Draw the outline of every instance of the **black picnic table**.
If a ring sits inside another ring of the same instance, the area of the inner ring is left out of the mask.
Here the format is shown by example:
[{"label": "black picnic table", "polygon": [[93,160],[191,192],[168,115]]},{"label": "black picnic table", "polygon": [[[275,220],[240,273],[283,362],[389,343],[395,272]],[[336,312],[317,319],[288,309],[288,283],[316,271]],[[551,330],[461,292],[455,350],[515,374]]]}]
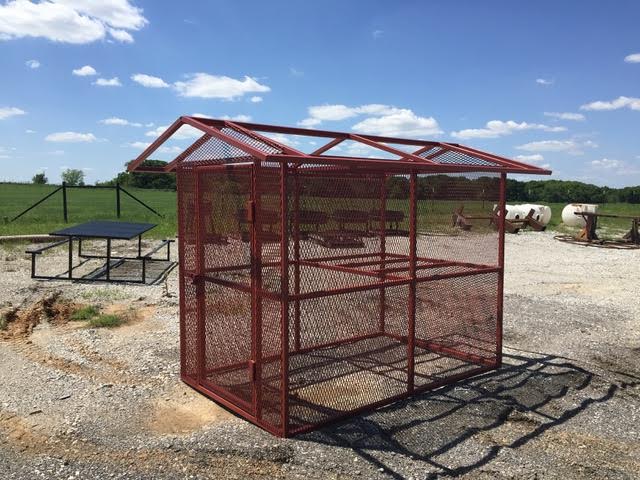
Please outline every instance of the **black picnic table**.
[{"label": "black picnic table", "polygon": [[[142,250],[142,235],[157,226],[156,224],[113,221],[91,221],[54,231],[49,234],[53,236],[66,237],[66,239],[38,249],[26,251],[32,255],[31,277],[43,279],[60,279],[65,277],[40,275],[36,275],[36,256],[46,250],[64,244],[68,244],[68,270],[66,274],[66,278],[70,280],[79,279],[87,281],[96,281],[146,283],[146,267],[148,261],[165,261],[169,263],[169,269],[176,265],[170,259],[170,245],[174,240],[164,240],[153,250],[143,255]],[[104,279],[97,277],[73,277],[73,269],[80,265],[73,266],[73,242],[75,238],[78,242],[78,257],[85,259],[105,259],[104,272]],[[117,280],[111,278],[111,269],[127,260],[140,260],[142,265],[142,272],[140,280]],[[136,257],[118,256],[112,255],[112,240],[131,240],[138,237],[138,253]],[[82,252],[82,239],[99,239],[106,240],[106,255],[90,255]],[[152,258],[153,253],[157,252],[163,246],[167,247],[166,259],[160,259]],[[116,264],[112,266],[112,260],[116,260]]]}]

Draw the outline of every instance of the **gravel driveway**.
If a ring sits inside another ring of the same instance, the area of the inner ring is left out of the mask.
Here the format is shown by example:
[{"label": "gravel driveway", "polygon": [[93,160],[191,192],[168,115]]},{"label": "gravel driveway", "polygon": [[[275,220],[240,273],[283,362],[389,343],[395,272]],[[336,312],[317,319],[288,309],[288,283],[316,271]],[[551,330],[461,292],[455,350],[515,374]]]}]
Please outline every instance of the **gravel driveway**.
[{"label": "gravel driveway", "polygon": [[[174,270],[162,284],[149,286],[98,285],[31,281],[25,247],[0,247],[0,312],[21,320],[0,333],[0,479],[93,479],[114,478],[157,479],[208,478],[440,478],[458,476],[465,478],[602,478],[623,479],[640,478],[640,250],[622,251],[583,247],[554,241],[552,233],[525,232],[507,237],[505,293],[505,364],[504,368],[289,440],[277,439],[204,398],[179,382],[177,274]],[[126,315],[129,323],[114,329],[87,328],[83,322],[71,322],[62,317],[77,304],[97,304],[105,311]]]}]

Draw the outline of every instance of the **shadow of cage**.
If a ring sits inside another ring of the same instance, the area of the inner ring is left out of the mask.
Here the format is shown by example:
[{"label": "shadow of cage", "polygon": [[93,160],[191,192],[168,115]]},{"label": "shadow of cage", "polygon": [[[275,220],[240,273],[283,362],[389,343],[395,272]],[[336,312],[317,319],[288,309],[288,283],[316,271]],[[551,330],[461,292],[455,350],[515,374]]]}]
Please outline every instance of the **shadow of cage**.
[{"label": "shadow of cage", "polygon": [[613,382],[605,381],[599,375],[562,358],[551,355],[527,355],[505,354],[503,368],[408,400],[401,401],[371,413],[300,436],[301,440],[352,449],[361,459],[391,478],[406,478],[407,474],[388,459],[398,455],[412,459],[421,471],[420,478],[454,477],[471,473],[493,461],[503,449],[516,449],[539,437],[551,428],[561,425],[595,405],[605,403],[625,389],[640,386],[640,377],[620,372],[614,372],[625,380]]}]

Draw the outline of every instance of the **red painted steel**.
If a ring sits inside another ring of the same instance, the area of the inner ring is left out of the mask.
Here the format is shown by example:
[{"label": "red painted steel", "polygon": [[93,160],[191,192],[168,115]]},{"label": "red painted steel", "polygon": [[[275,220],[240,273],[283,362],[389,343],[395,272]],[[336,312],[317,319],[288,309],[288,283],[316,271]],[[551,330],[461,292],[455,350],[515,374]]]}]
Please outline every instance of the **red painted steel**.
[{"label": "red painted steel", "polygon": [[[500,366],[502,353],[502,314],[506,172],[548,174],[539,168],[455,144],[273,126],[182,116],[131,165],[131,170],[142,171],[141,163],[185,123],[204,133],[165,169],[176,171],[178,190],[178,239],[180,262],[180,348],[181,378],[192,387],[276,436],[291,436]],[[324,154],[347,139],[399,156],[399,160],[337,156]],[[273,139],[268,134],[302,135],[330,139],[327,143],[308,154]],[[497,228],[480,220],[463,232],[452,223],[452,214],[462,205],[474,217],[488,216],[498,204],[500,215]],[[395,148],[391,144],[415,146],[412,154]]]}]

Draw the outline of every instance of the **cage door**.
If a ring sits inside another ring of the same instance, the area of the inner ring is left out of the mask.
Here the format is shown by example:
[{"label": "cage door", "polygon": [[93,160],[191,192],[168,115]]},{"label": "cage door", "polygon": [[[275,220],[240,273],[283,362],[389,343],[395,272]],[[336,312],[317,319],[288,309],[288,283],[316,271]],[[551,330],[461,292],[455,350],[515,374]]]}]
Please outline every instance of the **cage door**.
[{"label": "cage door", "polygon": [[209,166],[198,171],[197,192],[197,235],[198,293],[198,326],[200,365],[199,384],[251,414],[255,411],[255,337],[252,325],[252,312],[253,306],[251,290],[252,267],[251,242],[251,224],[247,209],[251,195],[251,166],[234,166],[224,165],[219,168]]}]

